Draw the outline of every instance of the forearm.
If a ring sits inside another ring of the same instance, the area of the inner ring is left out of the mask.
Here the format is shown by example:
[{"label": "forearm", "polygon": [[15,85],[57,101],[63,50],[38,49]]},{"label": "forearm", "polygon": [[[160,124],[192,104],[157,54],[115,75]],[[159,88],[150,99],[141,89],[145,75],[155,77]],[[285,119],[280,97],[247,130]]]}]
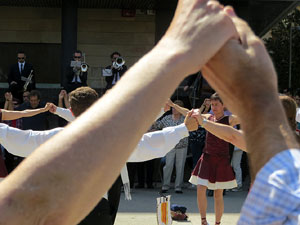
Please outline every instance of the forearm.
[{"label": "forearm", "polygon": [[68,109],[70,108],[70,103],[68,99],[67,94],[64,98],[65,107]]},{"label": "forearm", "polygon": [[75,118],[72,113],[69,109],[61,108],[62,107],[57,107],[56,110],[55,114],[59,116],[69,122],[74,121],[75,119]]},{"label": "forearm", "polygon": [[8,110],[8,101],[5,101],[4,108],[4,110]]},{"label": "forearm", "polygon": [[208,113],[209,107],[204,106],[206,105],[201,105],[200,109],[199,107],[199,112],[203,114],[204,114]]},{"label": "forearm", "polygon": [[[252,110],[256,111],[257,113],[254,112],[250,115],[240,115],[241,117],[242,125],[246,142],[247,150],[249,153],[251,166],[254,177],[260,169],[274,156],[278,153],[285,150],[292,148],[300,148],[295,138],[295,133],[291,130],[286,118],[284,111],[280,102],[277,95],[268,97],[267,95],[265,99],[260,98],[260,104],[251,106]],[[263,150],[263,154],[261,153]]]},{"label": "forearm", "polygon": [[60,97],[58,103],[58,107],[59,107],[63,108],[63,99],[61,98]]},{"label": "forearm", "polygon": [[230,126],[212,122],[207,120],[206,122],[202,123],[203,128],[207,129],[206,130],[219,138],[224,140],[232,144],[245,151],[246,151],[246,145],[243,134],[242,132]]},{"label": "forearm", "polygon": [[189,111],[189,109],[182,107],[176,104],[173,104],[172,107],[174,108],[180,113],[184,116],[186,116],[186,115]]},{"label": "forearm", "polygon": [[[180,59],[175,55],[162,55],[161,52],[169,52],[164,48],[159,51],[153,50],[130,69],[111,91],[104,96],[85,113],[58,135],[53,138],[51,143],[47,142],[42,147],[42,151],[35,151],[32,156],[26,159],[18,169],[1,184],[0,195],[0,222],[11,220],[10,224],[31,224],[36,218],[54,224],[74,224],[80,221],[96,204],[102,196],[109,188],[121,170],[142,135],[148,128],[163,105],[162,99],[167,99],[182,79],[184,73],[178,65]],[[150,59],[154,66],[150,68],[149,72],[145,72],[145,68]],[[18,208],[13,203],[7,208],[7,201],[12,202],[18,202]],[[28,220],[13,216],[17,214],[21,215]],[[33,207],[23,213],[23,208]],[[133,117],[132,108],[136,108]],[[156,92],[156,98],[151,96]],[[9,207],[14,209],[9,213]],[[75,170],[77,174],[75,178],[74,174]],[[23,187],[19,189],[13,187]]]},{"label": "forearm", "polygon": [[18,111],[2,110],[2,119],[5,120],[13,120],[18,119],[24,117],[29,117],[34,116],[40,113],[45,112],[45,110],[44,108],[40,108],[38,109],[28,110]]},{"label": "forearm", "polygon": [[14,106],[13,101],[8,101],[8,104],[7,109],[10,110],[14,110]]},{"label": "forearm", "polygon": [[128,160],[128,162],[140,162],[150,160],[156,158],[164,157],[166,154],[176,146],[182,138],[188,137],[189,133],[187,127],[183,124],[177,126],[164,128],[163,130],[159,131],[150,132],[143,135],[137,146],[132,154]]}]

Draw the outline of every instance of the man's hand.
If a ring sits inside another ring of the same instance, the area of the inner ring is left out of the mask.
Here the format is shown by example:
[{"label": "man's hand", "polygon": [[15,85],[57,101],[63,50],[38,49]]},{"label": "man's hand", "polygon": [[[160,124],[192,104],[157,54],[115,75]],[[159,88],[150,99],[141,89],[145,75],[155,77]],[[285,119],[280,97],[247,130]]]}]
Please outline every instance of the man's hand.
[{"label": "man's hand", "polygon": [[203,105],[207,108],[209,108],[211,103],[211,100],[208,98],[206,98],[203,103]]},{"label": "man's hand", "polygon": [[50,102],[46,103],[45,107],[43,108],[43,112],[49,111],[51,107],[52,103],[48,103]]},{"label": "man's hand", "polygon": [[190,131],[194,131],[198,129],[198,123],[196,119],[192,117],[191,116],[193,112],[192,110],[190,111],[189,111],[185,118],[184,123],[188,130]]},{"label": "man's hand", "polygon": [[223,47],[206,65],[202,71],[205,78],[209,83],[220,95],[225,104],[231,111],[239,116],[247,116],[248,112],[255,110],[259,113],[261,109],[275,97],[277,98],[277,80],[275,71],[271,60],[261,40],[257,37],[254,34],[246,23],[237,17],[235,15],[232,8],[227,8],[226,12],[231,16],[240,36],[240,40],[236,39],[229,40]]},{"label": "man's hand", "polygon": [[162,46],[172,53],[174,52],[180,54],[184,60],[180,62],[185,74],[184,75],[195,73],[200,70],[205,63],[231,38],[237,36],[237,32],[233,23],[229,15],[225,13],[223,6],[216,1],[202,0],[179,0],[175,15],[168,30],[158,45]]},{"label": "man's hand", "polygon": [[7,92],[6,91],[5,96],[6,101],[12,101],[13,100],[13,96],[12,96],[11,92]]},{"label": "man's hand", "polygon": [[203,120],[204,118],[199,110],[200,109],[192,109],[189,113],[191,112],[191,117],[196,119],[198,124],[201,126],[203,125]]},{"label": "man's hand", "polygon": [[165,112],[169,111],[171,107],[170,107],[168,103],[166,103],[164,107],[164,112]]},{"label": "man's hand", "polygon": [[57,106],[55,104],[51,103],[50,102],[50,106],[49,110],[51,113],[55,113],[57,108]]},{"label": "man's hand", "polygon": [[65,95],[67,94],[65,90],[61,90],[59,94],[59,99],[64,99]]},{"label": "man's hand", "polygon": [[173,107],[174,105],[173,101],[170,99],[168,99],[166,103],[168,105],[170,106],[168,107]]}]

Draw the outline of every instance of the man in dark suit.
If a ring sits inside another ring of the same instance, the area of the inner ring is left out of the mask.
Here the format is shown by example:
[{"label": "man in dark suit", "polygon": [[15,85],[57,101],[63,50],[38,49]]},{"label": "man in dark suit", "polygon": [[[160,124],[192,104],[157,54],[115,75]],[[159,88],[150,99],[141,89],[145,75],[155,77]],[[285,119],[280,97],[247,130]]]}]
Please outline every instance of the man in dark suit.
[{"label": "man in dark suit", "polygon": [[121,54],[118,52],[113,52],[110,56],[112,63],[112,65],[107,66],[106,69],[111,69],[111,76],[107,76],[106,75],[105,80],[107,84],[105,90],[106,91],[114,86],[116,83],[127,70],[127,66],[125,64],[125,60],[124,63],[120,65],[121,64],[116,63],[116,60],[121,57]]},{"label": "man in dark suit", "polygon": [[[87,86],[87,80],[88,72],[86,71],[82,71],[81,64],[78,65],[80,66],[74,66],[68,65],[67,71],[66,74],[66,81],[65,88],[68,93],[78,88],[83,86]],[[73,61],[82,63],[82,53],[80,50],[76,50],[73,55]]]},{"label": "man in dark suit", "polygon": [[[17,63],[12,65],[10,71],[8,75],[8,79],[9,89],[13,96],[17,98],[22,101],[22,94],[25,89],[29,91],[35,89],[35,79],[34,75],[30,80],[29,76],[32,70],[32,76],[33,74],[33,68],[32,64],[26,62],[26,55],[23,51],[19,51],[17,54],[17,58],[18,62]],[[26,82],[27,81],[29,82],[27,87],[24,86]]]}]

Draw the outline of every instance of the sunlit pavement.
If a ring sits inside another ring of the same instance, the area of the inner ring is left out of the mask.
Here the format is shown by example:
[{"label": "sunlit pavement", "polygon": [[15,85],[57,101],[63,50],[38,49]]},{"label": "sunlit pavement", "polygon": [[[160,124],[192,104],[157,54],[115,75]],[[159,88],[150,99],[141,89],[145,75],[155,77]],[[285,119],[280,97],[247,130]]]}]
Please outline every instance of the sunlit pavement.
[{"label": "sunlit pavement", "polygon": [[[157,225],[156,212],[156,198],[160,196],[159,194],[160,188],[156,188],[154,189],[132,189],[132,200],[130,201],[124,200],[124,194],[122,193],[119,209],[115,223],[115,225]],[[179,204],[187,207],[187,213],[189,217],[189,222],[173,222],[173,224],[194,224],[192,225],[201,224],[201,220],[197,205],[196,193],[196,189],[183,189],[184,194],[176,194],[173,188],[167,193],[171,195],[171,204]],[[226,192],[224,199],[225,206],[224,213],[221,225],[231,225],[237,223],[240,213],[241,207],[247,195],[247,191],[242,191],[240,192]],[[207,197],[208,201],[207,218],[209,224],[213,225],[215,221],[214,218],[214,208],[213,197]]]}]

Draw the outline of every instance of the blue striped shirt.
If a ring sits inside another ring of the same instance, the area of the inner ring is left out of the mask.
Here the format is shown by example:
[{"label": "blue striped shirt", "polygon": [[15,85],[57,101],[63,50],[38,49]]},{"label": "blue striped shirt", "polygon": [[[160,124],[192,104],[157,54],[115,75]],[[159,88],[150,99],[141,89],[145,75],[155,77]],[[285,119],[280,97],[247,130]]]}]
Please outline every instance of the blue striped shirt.
[{"label": "blue striped shirt", "polygon": [[248,224],[256,224],[260,225],[265,224],[284,224],[288,225],[293,224],[300,224],[300,150],[294,149],[290,149],[282,152],[273,157],[259,172],[256,177],[254,184],[243,206],[238,224],[241,225]]}]

